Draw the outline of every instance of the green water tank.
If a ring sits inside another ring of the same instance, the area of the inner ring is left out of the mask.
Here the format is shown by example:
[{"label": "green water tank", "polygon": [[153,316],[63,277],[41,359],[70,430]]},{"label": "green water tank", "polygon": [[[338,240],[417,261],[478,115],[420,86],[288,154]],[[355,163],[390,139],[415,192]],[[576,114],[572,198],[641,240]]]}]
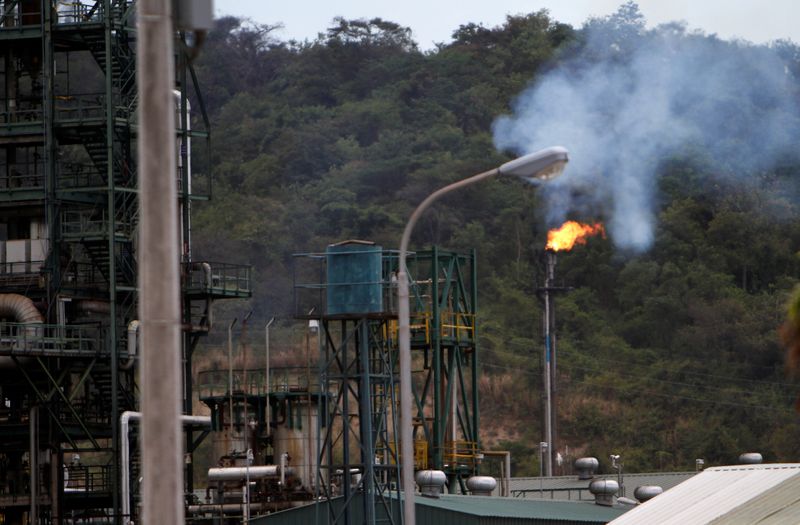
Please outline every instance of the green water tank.
[{"label": "green water tank", "polygon": [[327,281],[327,316],[355,316],[379,313],[383,310],[382,261],[382,248],[369,241],[346,241],[326,247]]}]

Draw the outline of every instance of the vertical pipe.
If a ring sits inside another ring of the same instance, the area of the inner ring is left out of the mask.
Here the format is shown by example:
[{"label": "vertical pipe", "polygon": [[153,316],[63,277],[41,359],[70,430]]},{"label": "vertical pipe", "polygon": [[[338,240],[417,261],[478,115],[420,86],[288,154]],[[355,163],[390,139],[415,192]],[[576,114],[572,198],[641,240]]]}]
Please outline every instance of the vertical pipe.
[{"label": "vertical pipe", "polygon": [[229,430],[228,430],[231,441],[233,437],[234,425],[233,390],[233,355],[232,330],[237,321],[235,317],[229,325],[228,330],[227,351],[228,349],[228,386],[229,408],[229,419],[228,424]]},{"label": "vertical pipe", "polygon": [[247,449],[250,449],[253,444],[250,440],[253,438],[252,431],[249,425],[248,408],[248,403],[249,389],[247,373],[247,323],[253,312],[251,309],[243,319],[241,335],[241,351],[242,369],[243,377],[242,381],[243,385],[243,410],[242,429]]},{"label": "vertical pipe", "polygon": [[[116,246],[116,194],[114,172],[114,119],[115,115],[114,104],[112,51],[112,23],[111,0],[104,0],[103,6],[105,62],[104,66],[105,82],[105,120],[106,174],[107,188],[106,198],[107,234],[109,297],[109,320],[107,340],[111,356],[111,404],[112,450],[112,498],[113,514],[117,516],[119,507],[119,470],[118,455],[120,438],[117,418],[119,413],[119,376],[117,334]],[[155,154],[156,162],[161,160]],[[142,133],[147,129],[142,125]]]},{"label": "vertical pipe", "polygon": [[471,394],[473,426],[472,427],[474,435],[473,438],[479,450],[481,447],[479,425],[480,420],[479,415],[478,368],[479,364],[478,349],[477,317],[478,309],[477,280],[477,261],[475,249],[471,249],[470,255],[471,265],[470,265],[472,320],[472,359],[471,376],[472,390]]},{"label": "vertical pipe", "polygon": [[38,442],[37,438],[38,428],[38,406],[31,406],[29,414],[30,450],[29,454],[30,482],[30,525],[38,525],[38,488],[39,484],[38,477],[38,469],[39,465],[38,456]]},{"label": "vertical pipe", "polygon": [[439,292],[439,270],[438,247],[433,245],[431,252],[431,348],[434,368],[434,382],[433,389],[434,397],[433,444],[434,469],[443,470],[443,449],[444,441],[442,428],[445,423],[442,418],[444,411],[442,404],[443,400],[442,353],[441,354],[440,335]]},{"label": "vertical pipe", "polygon": [[[551,446],[549,450],[550,454],[551,468],[558,452],[557,441],[557,414],[558,410],[557,397],[557,341],[555,307],[555,293],[549,295],[550,301],[549,311],[551,359],[550,376],[550,401],[551,405],[550,418],[550,438]],[[557,256],[556,252],[548,252],[548,259],[550,286],[555,286],[555,268],[557,261]]]},{"label": "vertical pipe", "polygon": [[551,425],[552,421],[551,412],[552,408],[551,399],[551,375],[550,371],[551,363],[551,329],[550,318],[551,296],[550,289],[552,285],[552,267],[550,263],[551,260],[549,256],[550,252],[546,252],[546,273],[544,297],[545,308],[543,321],[545,340],[543,366],[543,379],[545,404],[544,417],[544,440],[547,444],[546,451],[546,455],[542,454],[542,458],[545,464],[545,476],[552,477],[552,430]]},{"label": "vertical pipe", "polygon": [[369,328],[367,319],[362,319],[358,324],[356,329],[358,330],[357,349],[360,367],[360,383],[359,387],[361,444],[362,463],[363,467],[364,522],[370,524],[375,522],[374,452],[372,421],[369,346]]},{"label": "vertical pipe", "polygon": [[[121,451],[120,455],[121,473],[121,501],[123,524],[127,525],[131,522],[130,503],[130,478],[129,467],[130,463],[129,442],[129,421],[134,413],[127,411],[120,416],[120,425]],[[140,413],[135,415],[140,418]]]},{"label": "vertical pipe", "polygon": [[510,490],[511,468],[511,453],[509,450],[505,455],[504,461],[505,467],[505,486],[503,496],[506,497],[510,497]]},{"label": "vertical pipe", "polygon": [[270,325],[274,322],[275,318],[273,316],[266,325],[265,328],[265,385],[266,413],[265,417],[266,423],[266,436],[269,437],[271,433],[271,415],[270,394],[271,390],[270,375]]},{"label": "vertical pipe", "polygon": [[[137,55],[140,66],[137,80],[140,97],[139,109],[138,162],[140,169],[140,275],[141,299],[139,304],[142,336],[141,358],[142,404],[143,522],[152,525],[184,523],[183,488],[183,447],[179,417],[181,412],[180,313],[179,252],[175,141],[175,115],[173,93],[174,64],[173,43],[174,36],[171,3],[158,0],[140,0],[138,4],[138,23]],[[108,10],[110,2],[106,0],[105,5]]]},{"label": "vertical pipe", "polygon": [[[349,415],[350,379],[349,373],[350,364],[348,358],[348,342],[346,337],[347,321],[341,321],[340,346],[340,350],[342,354],[342,365],[341,376],[339,387],[343,390],[342,394],[343,434],[342,440],[343,454],[343,464],[342,473],[343,477],[342,486],[344,494],[344,502],[350,501],[351,487],[350,456],[349,444],[351,431],[350,426],[351,423]],[[345,505],[344,516],[344,524],[350,525],[350,520],[349,505]]]}]

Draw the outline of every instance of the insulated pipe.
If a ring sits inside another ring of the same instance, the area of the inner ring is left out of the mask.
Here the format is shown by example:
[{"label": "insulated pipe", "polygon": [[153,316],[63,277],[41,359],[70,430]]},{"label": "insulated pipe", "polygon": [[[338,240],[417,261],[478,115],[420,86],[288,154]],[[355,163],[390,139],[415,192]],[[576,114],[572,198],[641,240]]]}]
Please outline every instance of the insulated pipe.
[{"label": "insulated pipe", "polygon": [[287,468],[286,466],[288,458],[288,453],[283,453],[280,458],[280,486],[283,487],[285,486],[285,475]]},{"label": "insulated pipe", "polygon": [[140,324],[138,320],[133,320],[128,324],[127,331],[127,339],[128,361],[121,365],[120,368],[124,370],[128,370],[133,366],[137,352],[137,341],[139,328]]},{"label": "insulated pipe", "polygon": [[[9,318],[18,323],[30,325],[37,325],[44,323],[44,318],[30,298],[17,294],[0,294],[0,317]],[[10,357],[0,358],[0,368],[14,367],[13,361]],[[26,336],[37,337],[37,328],[31,326],[31,328],[26,328],[24,332]],[[20,358],[21,361],[27,360],[29,358]]]},{"label": "insulated pipe", "polygon": [[[245,509],[244,505],[240,503],[226,503],[224,504],[205,504],[191,505],[187,506],[187,513],[191,514],[212,513],[217,513],[221,512],[229,514],[234,513],[243,513]],[[274,506],[274,502],[261,502],[251,504],[251,507],[260,510],[266,510],[271,508]]]},{"label": "insulated pipe", "polygon": [[[128,525],[131,523],[130,516],[130,487],[129,476],[130,461],[129,424],[132,421],[140,421],[142,416],[141,412],[129,411],[124,411],[120,417],[121,453],[121,480],[122,506],[123,524]],[[195,424],[211,427],[211,418],[208,416],[181,415],[180,420],[184,425]]]},{"label": "insulated pipe", "polygon": [[93,313],[98,314],[109,314],[111,307],[109,301],[87,300],[79,300],[81,301],[76,301],[75,305],[77,309],[89,314]]},{"label": "insulated pipe", "polygon": [[17,294],[0,294],[0,317],[7,317],[13,318],[16,322],[24,324],[40,324],[44,322],[44,318],[30,298]]},{"label": "insulated pipe", "polygon": [[293,475],[293,469],[287,469],[282,465],[261,465],[263,466],[240,467],[217,467],[208,469],[208,481],[239,481],[244,480],[249,476],[250,479],[260,479],[280,476],[283,480],[286,474]]}]

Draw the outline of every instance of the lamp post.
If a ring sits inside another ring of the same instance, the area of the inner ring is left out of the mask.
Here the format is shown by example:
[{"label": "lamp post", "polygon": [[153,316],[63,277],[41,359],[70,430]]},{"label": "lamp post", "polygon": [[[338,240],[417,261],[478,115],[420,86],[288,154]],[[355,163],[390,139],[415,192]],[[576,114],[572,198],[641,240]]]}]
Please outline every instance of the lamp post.
[{"label": "lamp post", "polygon": [[406,261],[408,246],[413,229],[420,216],[437,199],[450,192],[497,175],[511,175],[523,178],[545,181],[556,177],[561,174],[568,160],[568,151],[562,147],[551,147],[513,160],[493,169],[456,182],[442,188],[429,195],[414,211],[406,224],[402,237],[399,252],[398,294],[399,354],[400,384],[401,439],[401,475],[404,494],[404,525],[415,525],[414,486],[414,464],[412,439],[413,431],[411,379],[411,363],[409,313],[409,294]]}]

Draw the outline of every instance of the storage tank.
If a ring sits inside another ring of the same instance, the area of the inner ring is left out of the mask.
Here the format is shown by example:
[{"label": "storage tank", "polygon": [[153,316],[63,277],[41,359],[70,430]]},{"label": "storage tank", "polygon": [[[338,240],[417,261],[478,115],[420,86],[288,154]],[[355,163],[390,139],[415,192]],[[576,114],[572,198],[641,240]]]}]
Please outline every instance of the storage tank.
[{"label": "storage tank", "polygon": [[326,315],[331,316],[361,316],[379,313],[383,310],[382,255],[382,248],[371,242],[350,240],[328,246],[326,250],[327,282],[327,296]]}]

